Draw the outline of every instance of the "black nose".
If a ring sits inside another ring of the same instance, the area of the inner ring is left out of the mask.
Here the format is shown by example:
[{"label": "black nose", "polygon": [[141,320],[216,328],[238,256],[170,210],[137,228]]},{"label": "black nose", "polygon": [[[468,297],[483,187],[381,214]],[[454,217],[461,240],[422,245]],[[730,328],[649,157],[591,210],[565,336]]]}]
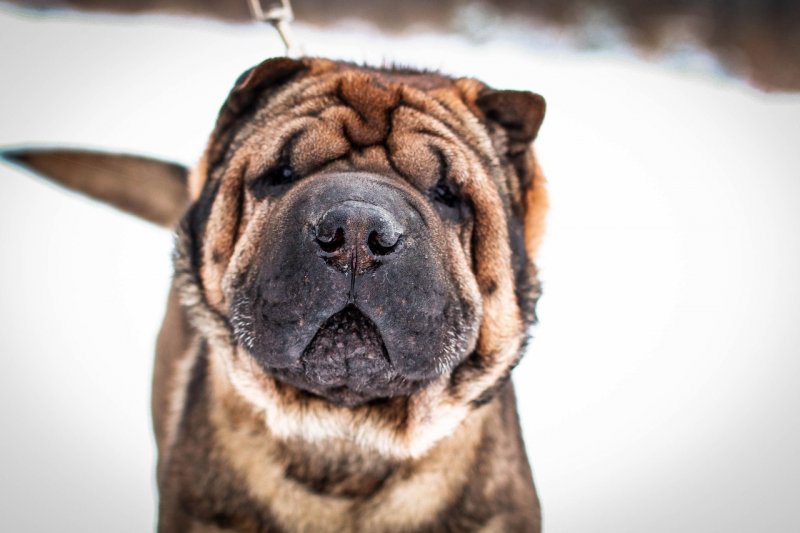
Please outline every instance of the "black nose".
[{"label": "black nose", "polygon": [[360,271],[376,265],[398,251],[402,238],[403,231],[393,216],[386,210],[374,204],[352,200],[347,200],[331,207],[320,217],[314,229],[314,239],[319,248],[319,254],[330,264],[342,270],[353,267]]}]

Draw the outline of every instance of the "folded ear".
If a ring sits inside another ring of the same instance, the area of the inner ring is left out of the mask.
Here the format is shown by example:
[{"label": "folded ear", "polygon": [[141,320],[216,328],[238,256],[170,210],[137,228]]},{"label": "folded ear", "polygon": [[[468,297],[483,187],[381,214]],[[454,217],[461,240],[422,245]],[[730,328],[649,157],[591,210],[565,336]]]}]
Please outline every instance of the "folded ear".
[{"label": "folded ear", "polygon": [[137,156],[67,149],[25,148],[0,151],[0,157],[25,169],[45,177],[67,188],[81,193],[153,223],[166,227],[174,227],[188,205],[187,175],[189,170],[178,164]]},{"label": "folded ear", "polygon": [[254,106],[259,95],[271,87],[278,87],[289,80],[302,71],[308,68],[307,62],[281,57],[266,60],[244,72],[239,78],[230,92],[219,113],[212,137],[213,142],[209,151],[209,163],[214,164],[223,156],[223,152],[234,132],[235,124]]},{"label": "folded ear", "polygon": [[246,71],[238,78],[222,106],[205,152],[189,178],[189,188],[191,200],[197,200],[206,183],[209,169],[212,169],[223,160],[240,124],[246,119],[255,108],[260,97],[266,93],[281,86],[309,68],[309,61],[279,57],[266,60]]},{"label": "folded ear", "polygon": [[496,90],[488,89],[476,99],[476,105],[483,114],[483,118],[489,127],[502,130],[505,142],[498,141],[517,174],[522,195],[522,210],[526,251],[529,259],[533,259],[539,246],[544,228],[544,217],[548,203],[544,177],[534,155],[531,145],[538,133],[544,118],[546,106],[544,98],[537,94],[526,91]]},{"label": "folded ear", "polygon": [[502,128],[507,134],[509,155],[513,157],[526,150],[536,137],[544,118],[546,105],[543,96],[527,91],[497,90],[488,90],[476,99],[476,103],[488,122],[493,122]]}]

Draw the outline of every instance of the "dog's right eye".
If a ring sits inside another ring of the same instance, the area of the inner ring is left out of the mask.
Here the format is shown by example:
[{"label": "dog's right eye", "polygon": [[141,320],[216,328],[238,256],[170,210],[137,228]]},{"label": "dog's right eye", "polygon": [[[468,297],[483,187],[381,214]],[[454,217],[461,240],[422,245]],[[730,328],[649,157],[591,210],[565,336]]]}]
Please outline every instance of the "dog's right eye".
[{"label": "dog's right eye", "polygon": [[281,192],[281,186],[287,186],[299,179],[298,175],[291,165],[291,154],[293,146],[297,139],[302,133],[302,131],[296,133],[290,137],[283,147],[278,161],[252,183],[253,194],[259,199],[263,198],[271,193]]},{"label": "dog's right eye", "polygon": [[289,185],[298,179],[297,174],[288,162],[279,162],[253,181],[251,187],[254,195],[259,199],[263,198],[272,193],[280,192],[283,187]]}]

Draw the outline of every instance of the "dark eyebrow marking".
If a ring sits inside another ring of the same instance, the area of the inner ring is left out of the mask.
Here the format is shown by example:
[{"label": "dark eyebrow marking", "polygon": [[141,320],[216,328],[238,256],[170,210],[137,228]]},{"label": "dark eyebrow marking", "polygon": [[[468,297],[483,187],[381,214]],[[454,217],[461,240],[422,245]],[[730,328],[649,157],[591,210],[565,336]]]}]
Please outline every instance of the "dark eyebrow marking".
[{"label": "dark eyebrow marking", "polygon": [[287,163],[291,165],[292,161],[291,160],[292,152],[300,136],[302,136],[306,132],[306,128],[303,128],[290,135],[290,136],[284,144],[281,150],[280,158],[278,163]]},{"label": "dark eyebrow marking", "polygon": [[472,144],[471,140],[467,138],[452,125],[440,118],[433,115],[423,108],[415,104],[403,101],[400,106],[433,118],[447,130],[457,139],[461,140],[464,146],[471,152],[488,168],[492,168],[492,161],[487,155],[482,153],[480,149]]},{"label": "dark eyebrow marking", "polygon": [[448,178],[450,171],[450,165],[443,151],[438,147],[431,143],[429,143],[428,146],[431,151],[436,157],[438,161],[439,167],[439,181],[444,181]]},{"label": "dark eyebrow marking", "polygon": [[290,135],[281,148],[280,154],[277,161],[270,166],[255,179],[251,182],[250,187],[257,199],[262,199],[269,194],[271,187],[285,184],[293,182],[301,177],[295,174],[292,165],[292,152],[299,138],[306,130],[300,129]]}]

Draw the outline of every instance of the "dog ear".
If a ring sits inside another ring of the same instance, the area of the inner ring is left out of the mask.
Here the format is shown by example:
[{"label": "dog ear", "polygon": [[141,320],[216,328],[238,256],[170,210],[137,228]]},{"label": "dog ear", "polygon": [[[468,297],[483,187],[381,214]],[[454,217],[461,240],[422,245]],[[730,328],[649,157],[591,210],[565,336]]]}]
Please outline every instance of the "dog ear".
[{"label": "dog ear", "polygon": [[47,178],[60,185],[111,205],[126,212],[161,226],[171,228],[175,226],[188,205],[187,168],[178,164],[137,156],[68,149],[23,148],[0,151],[0,157],[25,169]]},{"label": "dog ear", "polygon": [[235,124],[254,107],[259,97],[265,90],[282,85],[301,71],[308,69],[307,63],[302,60],[296,60],[282,57],[268,59],[244,72],[235,83],[219,113],[213,133],[211,137],[212,141],[208,151],[208,162],[212,165],[216,164],[224,155],[225,150],[235,132]]},{"label": "dog ear", "polygon": [[189,178],[190,200],[196,200],[200,195],[208,180],[208,172],[223,160],[240,124],[255,108],[262,94],[287,82],[303,71],[310,69],[312,64],[319,63],[319,60],[313,61],[295,60],[283,57],[268,59],[244,72],[235,83],[220,110],[214,128],[203,156]]},{"label": "dog ear", "polygon": [[546,106],[544,98],[537,94],[525,91],[501,91],[488,89],[476,99],[476,104],[483,114],[485,122],[491,127],[499,128],[505,132],[505,155],[516,171],[521,189],[522,199],[521,203],[526,253],[529,259],[533,259],[540,243],[544,228],[544,217],[548,204],[544,177],[531,148],[531,144],[536,138],[544,118]]},{"label": "dog ear", "polygon": [[477,98],[476,104],[483,113],[487,122],[494,123],[499,126],[506,132],[508,141],[508,156],[513,157],[527,150],[537,135],[544,118],[546,106],[544,98],[537,94],[526,91],[506,91],[489,90]]}]

